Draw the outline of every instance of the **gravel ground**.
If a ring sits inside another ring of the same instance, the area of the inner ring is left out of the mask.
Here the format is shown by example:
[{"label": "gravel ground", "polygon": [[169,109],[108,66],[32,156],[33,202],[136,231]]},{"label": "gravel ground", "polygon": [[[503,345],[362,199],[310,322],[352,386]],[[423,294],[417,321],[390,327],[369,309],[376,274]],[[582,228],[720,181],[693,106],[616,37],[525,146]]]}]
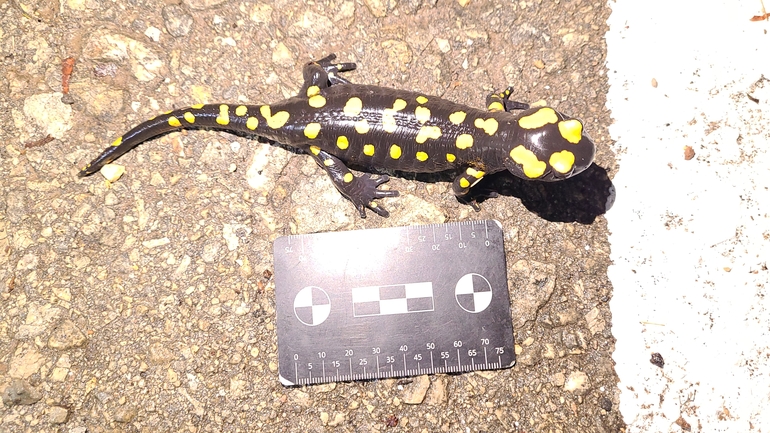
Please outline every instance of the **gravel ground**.
[{"label": "gravel ground", "polygon": [[[272,2],[258,3],[215,0],[186,0],[178,4],[139,0],[129,4],[101,0],[0,2],[0,171],[0,392],[0,428],[3,432],[210,431],[452,431],[469,432],[620,431],[625,428],[618,408],[618,378],[613,370],[607,225],[602,215],[612,199],[610,177],[615,169],[608,132],[604,36],[609,11],[603,2],[570,1],[501,3],[457,1]],[[499,219],[504,226],[518,365],[502,371],[288,388],[278,383],[271,245],[281,235],[488,218]],[[202,102],[273,102],[295,94],[301,84],[301,64],[332,52],[360,67],[346,76],[353,81],[416,90],[481,107],[487,94],[514,84],[516,99],[531,102],[543,100],[582,119],[599,147],[596,164],[581,176],[556,184],[527,183],[502,174],[488,181],[502,196],[484,202],[480,214],[455,201],[446,178],[395,178],[388,184],[403,196],[382,201],[392,216],[360,218],[310,158],[246,137],[201,130],[168,134],[137,148],[118,161],[128,171],[111,185],[98,176],[77,179],[77,170],[128,128],[163,111]],[[74,56],[74,70],[63,96],[62,62]]]}]

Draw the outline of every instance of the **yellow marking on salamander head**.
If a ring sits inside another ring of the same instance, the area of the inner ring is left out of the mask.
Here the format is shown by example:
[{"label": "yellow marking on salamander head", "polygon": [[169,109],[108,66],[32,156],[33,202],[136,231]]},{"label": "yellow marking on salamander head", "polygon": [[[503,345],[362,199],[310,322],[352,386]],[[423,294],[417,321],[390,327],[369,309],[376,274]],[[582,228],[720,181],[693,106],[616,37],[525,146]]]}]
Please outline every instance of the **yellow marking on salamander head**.
[{"label": "yellow marking on salamander head", "polygon": [[169,125],[173,127],[179,127],[181,126],[181,122],[174,116],[170,116],[168,120]]},{"label": "yellow marking on salamander head", "polygon": [[310,97],[308,101],[309,105],[314,108],[320,108],[326,105],[326,98],[321,95],[315,95],[311,97]]},{"label": "yellow marking on salamander head", "polygon": [[365,134],[369,131],[370,127],[367,120],[366,119],[363,119],[356,121],[354,125],[355,130],[360,134]]},{"label": "yellow marking on salamander head", "polygon": [[351,97],[346,103],[343,109],[343,113],[348,116],[358,116],[362,110],[362,100],[358,97]]},{"label": "yellow marking on salamander head", "polygon": [[456,125],[460,125],[465,119],[467,115],[467,113],[463,111],[458,111],[450,114],[449,117],[450,122]]},{"label": "yellow marking on salamander head", "polygon": [[535,179],[542,176],[546,168],[546,163],[542,161],[538,160],[537,156],[531,151],[522,145],[519,145],[510,151],[510,156],[516,163],[521,165],[524,173],[529,178]]},{"label": "yellow marking on salamander head", "polygon": [[256,117],[249,117],[246,122],[246,127],[251,130],[255,130],[258,127],[259,121]]},{"label": "yellow marking on salamander head", "polygon": [[474,139],[473,138],[470,134],[461,134],[457,137],[456,142],[456,147],[460,149],[465,149],[469,148],[473,146]]},{"label": "yellow marking on salamander head", "polygon": [[239,105],[235,110],[235,114],[240,117],[245,116],[247,113],[247,107],[243,105]]},{"label": "yellow marking on salamander head", "polygon": [[118,137],[111,145],[111,146],[116,147],[122,144],[123,137]]},{"label": "yellow marking on salamander head", "polygon": [[392,110],[398,111],[402,110],[407,107],[407,102],[404,100],[399,98],[394,101],[393,107]]},{"label": "yellow marking on salamander head", "polygon": [[428,138],[434,139],[438,139],[442,134],[441,129],[437,126],[422,126],[417,135],[415,139],[416,142],[421,144],[426,142]]},{"label": "yellow marking on salamander head", "polygon": [[454,154],[448,153],[446,155],[446,160],[451,163],[452,163],[456,160],[456,156]]},{"label": "yellow marking on salamander head", "polygon": [[401,157],[402,151],[400,147],[396,144],[392,144],[389,150],[389,156],[393,159],[398,159]]},{"label": "yellow marking on salamander head", "polygon": [[336,144],[339,149],[344,150],[348,148],[349,144],[348,138],[345,136],[339,136],[337,139]]},{"label": "yellow marking on salamander head", "polygon": [[429,157],[427,153],[422,151],[418,151],[416,154],[416,159],[421,162],[422,162],[426,161]]},{"label": "yellow marking on salamander head", "polygon": [[230,123],[229,112],[229,106],[225,104],[223,104],[219,106],[220,111],[219,114],[215,120],[216,122],[217,123],[224,126],[229,124]]},{"label": "yellow marking on salamander head", "polygon": [[563,138],[569,142],[573,144],[578,144],[582,138],[582,134],[583,126],[581,122],[576,119],[570,119],[558,123],[558,128]]},{"label": "yellow marking on salamander head", "polygon": [[315,139],[318,135],[320,131],[321,127],[320,123],[314,123],[308,123],[304,129],[304,134],[307,138],[311,139]]},{"label": "yellow marking on salamander head", "polygon": [[317,156],[318,155],[319,155],[321,150],[320,147],[316,146],[310,146],[309,149],[312,154]]},{"label": "yellow marking on salamander head", "polygon": [[349,183],[353,181],[354,177],[352,173],[348,172],[343,176],[343,181],[347,183]]},{"label": "yellow marking on salamander head", "polygon": [[494,134],[497,130],[499,125],[496,119],[492,118],[484,119],[478,118],[474,120],[474,125],[478,128],[482,129],[490,136]]},{"label": "yellow marking on salamander head", "polygon": [[504,106],[501,102],[497,101],[495,101],[491,103],[487,107],[490,112],[499,112],[504,111]]},{"label": "yellow marking on salamander head", "polygon": [[260,107],[260,113],[265,119],[269,127],[273,129],[277,129],[283,127],[286,123],[291,115],[286,111],[281,111],[271,115],[271,109],[269,105],[264,105]]},{"label": "yellow marking on salamander head", "polygon": [[311,86],[309,86],[306,92],[308,98],[319,94],[320,93],[320,89],[319,86],[313,85]]},{"label": "yellow marking on salamander head", "polygon": [[430,119],[431,113],[430,109],[426,107],[422,106],[419,106],[415,108],[415,116],[418,122],[423,123],[424,123]]},{"label": "yellow marking on salamander head", "polygon": [[190,124],[194,124],[194,123],[196,119],[194,115],[190,112],[185,112],[183,115],[184,119]]},{"label": "yellow marking on salamander head", "polygon": [[553,124],[558,121],[558,117],[553,109],[549,107],[544,107],[531,114],[523,117],[518,120],[519,126],[525,129],[536,129],[544,126],[548,124]]},{"label": "yellow marking on salamander head", "polygon": [[459,180],[459,184],[461,188],[465,189],[470,187],[470,182],[464,177]]},{"label": "yellow marking on salamander head", "polygon": [[416,99],[416,101],[420,104],[424,104],[428,102],[428,98],[424,96],[418,96]]},{"label": "yellow marking on salamander head", "polygon": [[363,147],[363,151],[364,155],[369,156],[373,156],[375,152],[375,148],[373,144],[365,144]]},{"label": "yellow marking on salamander head", "polygon": [[555,152],[550,156],[549,161],[549,165],[556,171],[563,174],[569,173],[574,167],[575,157],[573,153],[567,150],[564,150],[560,152]]},{"label": "yellow marking on salamander head", "polygon": [[200,109],[204,107],[204,104],[195,104],[190,106],[192,107],[190,108],[195,109]]}]

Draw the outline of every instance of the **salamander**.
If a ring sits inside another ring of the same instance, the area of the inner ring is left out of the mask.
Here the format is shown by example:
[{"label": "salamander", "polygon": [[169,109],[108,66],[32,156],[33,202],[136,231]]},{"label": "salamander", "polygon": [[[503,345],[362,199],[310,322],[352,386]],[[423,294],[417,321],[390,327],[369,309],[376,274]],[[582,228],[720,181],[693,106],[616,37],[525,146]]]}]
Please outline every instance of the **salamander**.
[{"label": "salamander", "polygon": [[367,208],[384,218],[390,214],[376,201],[381,198],[398,196],[398,191],[379,189],[390,177],[366,173],[356,177],[347,165],[374,171],[389,170],[419,173],[454,171],[453,192],[460,201],[478,208],[469,191],[486,175],[505,170],[522,179],[553,181],[565,179],[584,171],[593,161],[595,146],[579,120],[561,113],[550,107],[531,107],[527,104],[510,100],[512,88],[488,96],[485,111],[421,93],[369,85],[354,84],[339,75],[356,68],[356,63],[335,63],[336,56],[332,54],[325,58],[307,63],[303,69],[304,83],[298,95],[278,103],[261,105],[221,104],[201,104],[171,111],[140,124],[121,136],[78,173],[80,177],[91,175],[141,143],[166,132],[187,128],[202,127],[261,136],[305,152],[325,171],[341,194],[352,202],[363,219]]}]

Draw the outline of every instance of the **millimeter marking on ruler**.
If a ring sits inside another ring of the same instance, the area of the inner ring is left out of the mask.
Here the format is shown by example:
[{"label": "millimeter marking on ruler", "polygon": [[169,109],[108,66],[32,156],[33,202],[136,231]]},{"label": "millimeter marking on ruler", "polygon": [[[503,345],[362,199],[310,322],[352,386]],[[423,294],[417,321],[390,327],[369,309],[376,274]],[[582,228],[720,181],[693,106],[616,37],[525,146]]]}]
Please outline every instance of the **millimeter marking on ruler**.
[{"label": "millimeter marking on ruler", "polygon": [[497,220],[478,221],[278,237],[274,244],[279,372],[280,381],[286,386],[504,368],[512,366],[515,360],[502,228]]}]

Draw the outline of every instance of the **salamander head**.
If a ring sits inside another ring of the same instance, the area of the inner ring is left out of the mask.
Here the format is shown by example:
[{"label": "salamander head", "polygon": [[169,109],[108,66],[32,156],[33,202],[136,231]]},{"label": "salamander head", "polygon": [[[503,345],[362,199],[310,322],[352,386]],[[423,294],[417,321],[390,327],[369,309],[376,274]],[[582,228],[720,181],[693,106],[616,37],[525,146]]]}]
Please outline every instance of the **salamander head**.
[{"label": "salamander head", "polygon": [[519,127],[516,134],[510,136],[510,145],[506,147],[505,166],[512,174],[525,179],[548,181],[555,181],[565,179],[580,173],[590,166],[593,161],[595,153],[595,144],[583,131],[583,124],[578,120],[565,115],[549,107],[535,107],[523,111],[516,121]]}]

